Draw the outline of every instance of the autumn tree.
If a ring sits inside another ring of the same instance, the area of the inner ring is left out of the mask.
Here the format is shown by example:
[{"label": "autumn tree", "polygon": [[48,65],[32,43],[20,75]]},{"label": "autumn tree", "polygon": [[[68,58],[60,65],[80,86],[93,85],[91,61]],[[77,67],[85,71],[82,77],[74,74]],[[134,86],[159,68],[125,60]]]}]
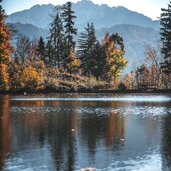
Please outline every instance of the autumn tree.
[{"label": "autumn tree", "polygon": [[67,67],[66,65],[67,69],[67,71],[71,73],[75,73],[79,70],[81,63],[80,59],[76,56],[76,53],[73,49],[70,54],[69,55],[69,56],[66,60]]},{"label": "autumn tree", "polygon": [[145,62],[150,72],[149,74],[150,79],[149,80],[151,85],[158,87],[161,87],[163,83],[164,81],[165,83],[163,72],[162,74],[160,64],[162,60],[161,57],[160,53],[159,55],[160,50],[158,49],[153,48],[149,46],[146,47],[145,56]]},{"label": "autumn tree", "polygon": [[107,33],[103,41],[102,42],[103,47],[105,50],[106,62],[104,72],[105,70],[105,75],[104,73],[105,79],[106,79],[110,81],[112,80],[115,81],[120,77],[121,73],[126,66],[128,61],[125,59],[124,54],[125,54],[124,50],[124,46],[122,36],[121,38],[118,34],[114,34],[110,36],[108,33]]},{"label": "autumn tree", "polygon": [[30,51],[32,44],[32,43],[28,37],[24,36],[20,36],[17,41],[16,44],[16,46],[14,50],[14,57],[15,61],[19,64],[23,64],[25,61],[25,60],[29,58]]},{"label": "autumn tree", "polygon": [[9,75],[7,70],[7,66],[8,66],[11,53],[12,47],[11,49],[10,42],[11,38],[10,31],[8,27],[5,22],[6,17],[7,17],[3,8],[2,7],[1,2],[2,4],[2,0],[0,0],[0,89],[3,90],[7,90],[9,87]]},{"label": "autumn tree", "polygon": [[150,71],[148,67],[144,64],[143,64],[139,67],[138,67],[135,73],[135,76],[138,90],[139,89],[144,89],[148,88],[149,85],[150,87]]}]

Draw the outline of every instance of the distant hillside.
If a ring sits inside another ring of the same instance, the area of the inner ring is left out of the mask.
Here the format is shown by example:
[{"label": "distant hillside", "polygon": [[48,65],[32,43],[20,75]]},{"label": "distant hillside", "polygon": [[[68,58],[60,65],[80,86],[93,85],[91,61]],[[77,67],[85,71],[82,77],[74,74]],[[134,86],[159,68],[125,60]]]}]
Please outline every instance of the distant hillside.
[{"label": "distant hillside", "polygon": [[[80,31],[81,30],[86,26],[87,22],[94,22],[96,28],[98,29],[106,27],[109,27],[120,24],[132,24],[145,27],[151,27],[157,29],[158,29],[159,25],[159,21],[154,21],[151,19],[139,13],[131,11],[125,8],[120,6],[118,7],[110,7],[106,5],[97,5],[92,2],[88,0],[82,0],[77,3],[73,4],[73,9],[75,12],[76,17],[77,15],[76,23],[76,27],[78,27]],[[54,6],[51,4],[47,4],[49,5],[36,5],[29,9],[24,11],[18,12],[12,14],[8,17],[7,22],[11,23],[15,23],[19,22],[25,24],[31,24],[44,29],[50,28],[49,27],[51,19],[51,16],[53,13]]]},{"label": "distant hillside", "polygon": [[13,23],[8,23],[11,28],[15,30],[14,34],[17,35],[24,35],[30,38],[31,39],[39,39],[41,35],[42,36],[45,38],[48,36],[48,30],[47,30],[40,28],[37,27],[33,25],[29,24]]}]

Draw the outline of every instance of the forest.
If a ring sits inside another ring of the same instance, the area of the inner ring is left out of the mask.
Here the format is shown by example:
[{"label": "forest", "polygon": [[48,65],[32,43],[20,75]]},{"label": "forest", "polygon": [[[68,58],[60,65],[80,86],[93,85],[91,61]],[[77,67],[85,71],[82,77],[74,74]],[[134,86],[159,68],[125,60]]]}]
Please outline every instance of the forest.
[{"label": "forest", "polygon": [[78,31],[74,24],[74,20],[76,17],[72,8],[72,2],[68,2],[63,5],[55,8],[52,17],[51,25],[49,29],[49,35],[45,41],[41,36],[39,40],[31,40],[25,36],[19,35],[14,47],[11,43],[12,42],[14,29],[9,28],[5,21],[7,16],[1,4],[0,7],[0,91],[3,92],[82,92],[94,92],[102,90],[140,90],[144,91],[148,89],[152,90],[165,89],[163,90],[170,89],[171,85],[170,77],[171,75],[171,39],[169,35],[171,34],[171,1],[168,5],[168,9],[162,9],[160,20],[161,25],[160,32],[161,47],[157,50],[152,47],[148,46],[145,52],[145,59],[141,66],[127,74],[123,73],[129,61],[125,58],[124,39],[117,33],[110,34],[108,32],[101,41],[97,40],[94,23],[87,23],[84,32],[78,34]]}]

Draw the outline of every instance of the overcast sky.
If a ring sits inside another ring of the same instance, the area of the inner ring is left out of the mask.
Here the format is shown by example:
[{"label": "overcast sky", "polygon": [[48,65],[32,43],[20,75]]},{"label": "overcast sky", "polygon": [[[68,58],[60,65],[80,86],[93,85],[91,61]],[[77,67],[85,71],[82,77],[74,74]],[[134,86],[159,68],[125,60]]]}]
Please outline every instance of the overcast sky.
[{"label": "overcast sky", "polygon": [[[160,9],[164,7],[165,8],[166,8],[169,1],[170,0],[92,0],[94,3],[99,4],[106,4],[110,6],[123,6],[131,10],[136,11],[152,18],[153,19],[157,19],[157,17],[160,17]],[[69,0],[3,0],[3,6],[5,9],[7,14],[10,14],[14,12],[24,10],[22,9],[27,9],[31,7],[36,4],[47,4],[51,3],[55,5],[62,4],[68,1]],[[78,0],[70,0],[73,2],[78,2]]]}]

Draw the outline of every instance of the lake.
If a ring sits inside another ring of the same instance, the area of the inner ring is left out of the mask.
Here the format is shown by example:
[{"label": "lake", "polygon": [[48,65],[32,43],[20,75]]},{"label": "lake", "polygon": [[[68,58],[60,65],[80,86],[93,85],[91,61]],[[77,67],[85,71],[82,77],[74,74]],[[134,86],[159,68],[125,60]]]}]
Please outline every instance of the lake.
[{"label": "lake", "polygon": [[167,171],[171,170],[171,96],[167,95],[129,95],[101,94],[50,94],[52,95],[12,96],[6,95],[0,97],[0,171],[75,171],[86,170],[83,168],[93,168],[99,171]]}]

